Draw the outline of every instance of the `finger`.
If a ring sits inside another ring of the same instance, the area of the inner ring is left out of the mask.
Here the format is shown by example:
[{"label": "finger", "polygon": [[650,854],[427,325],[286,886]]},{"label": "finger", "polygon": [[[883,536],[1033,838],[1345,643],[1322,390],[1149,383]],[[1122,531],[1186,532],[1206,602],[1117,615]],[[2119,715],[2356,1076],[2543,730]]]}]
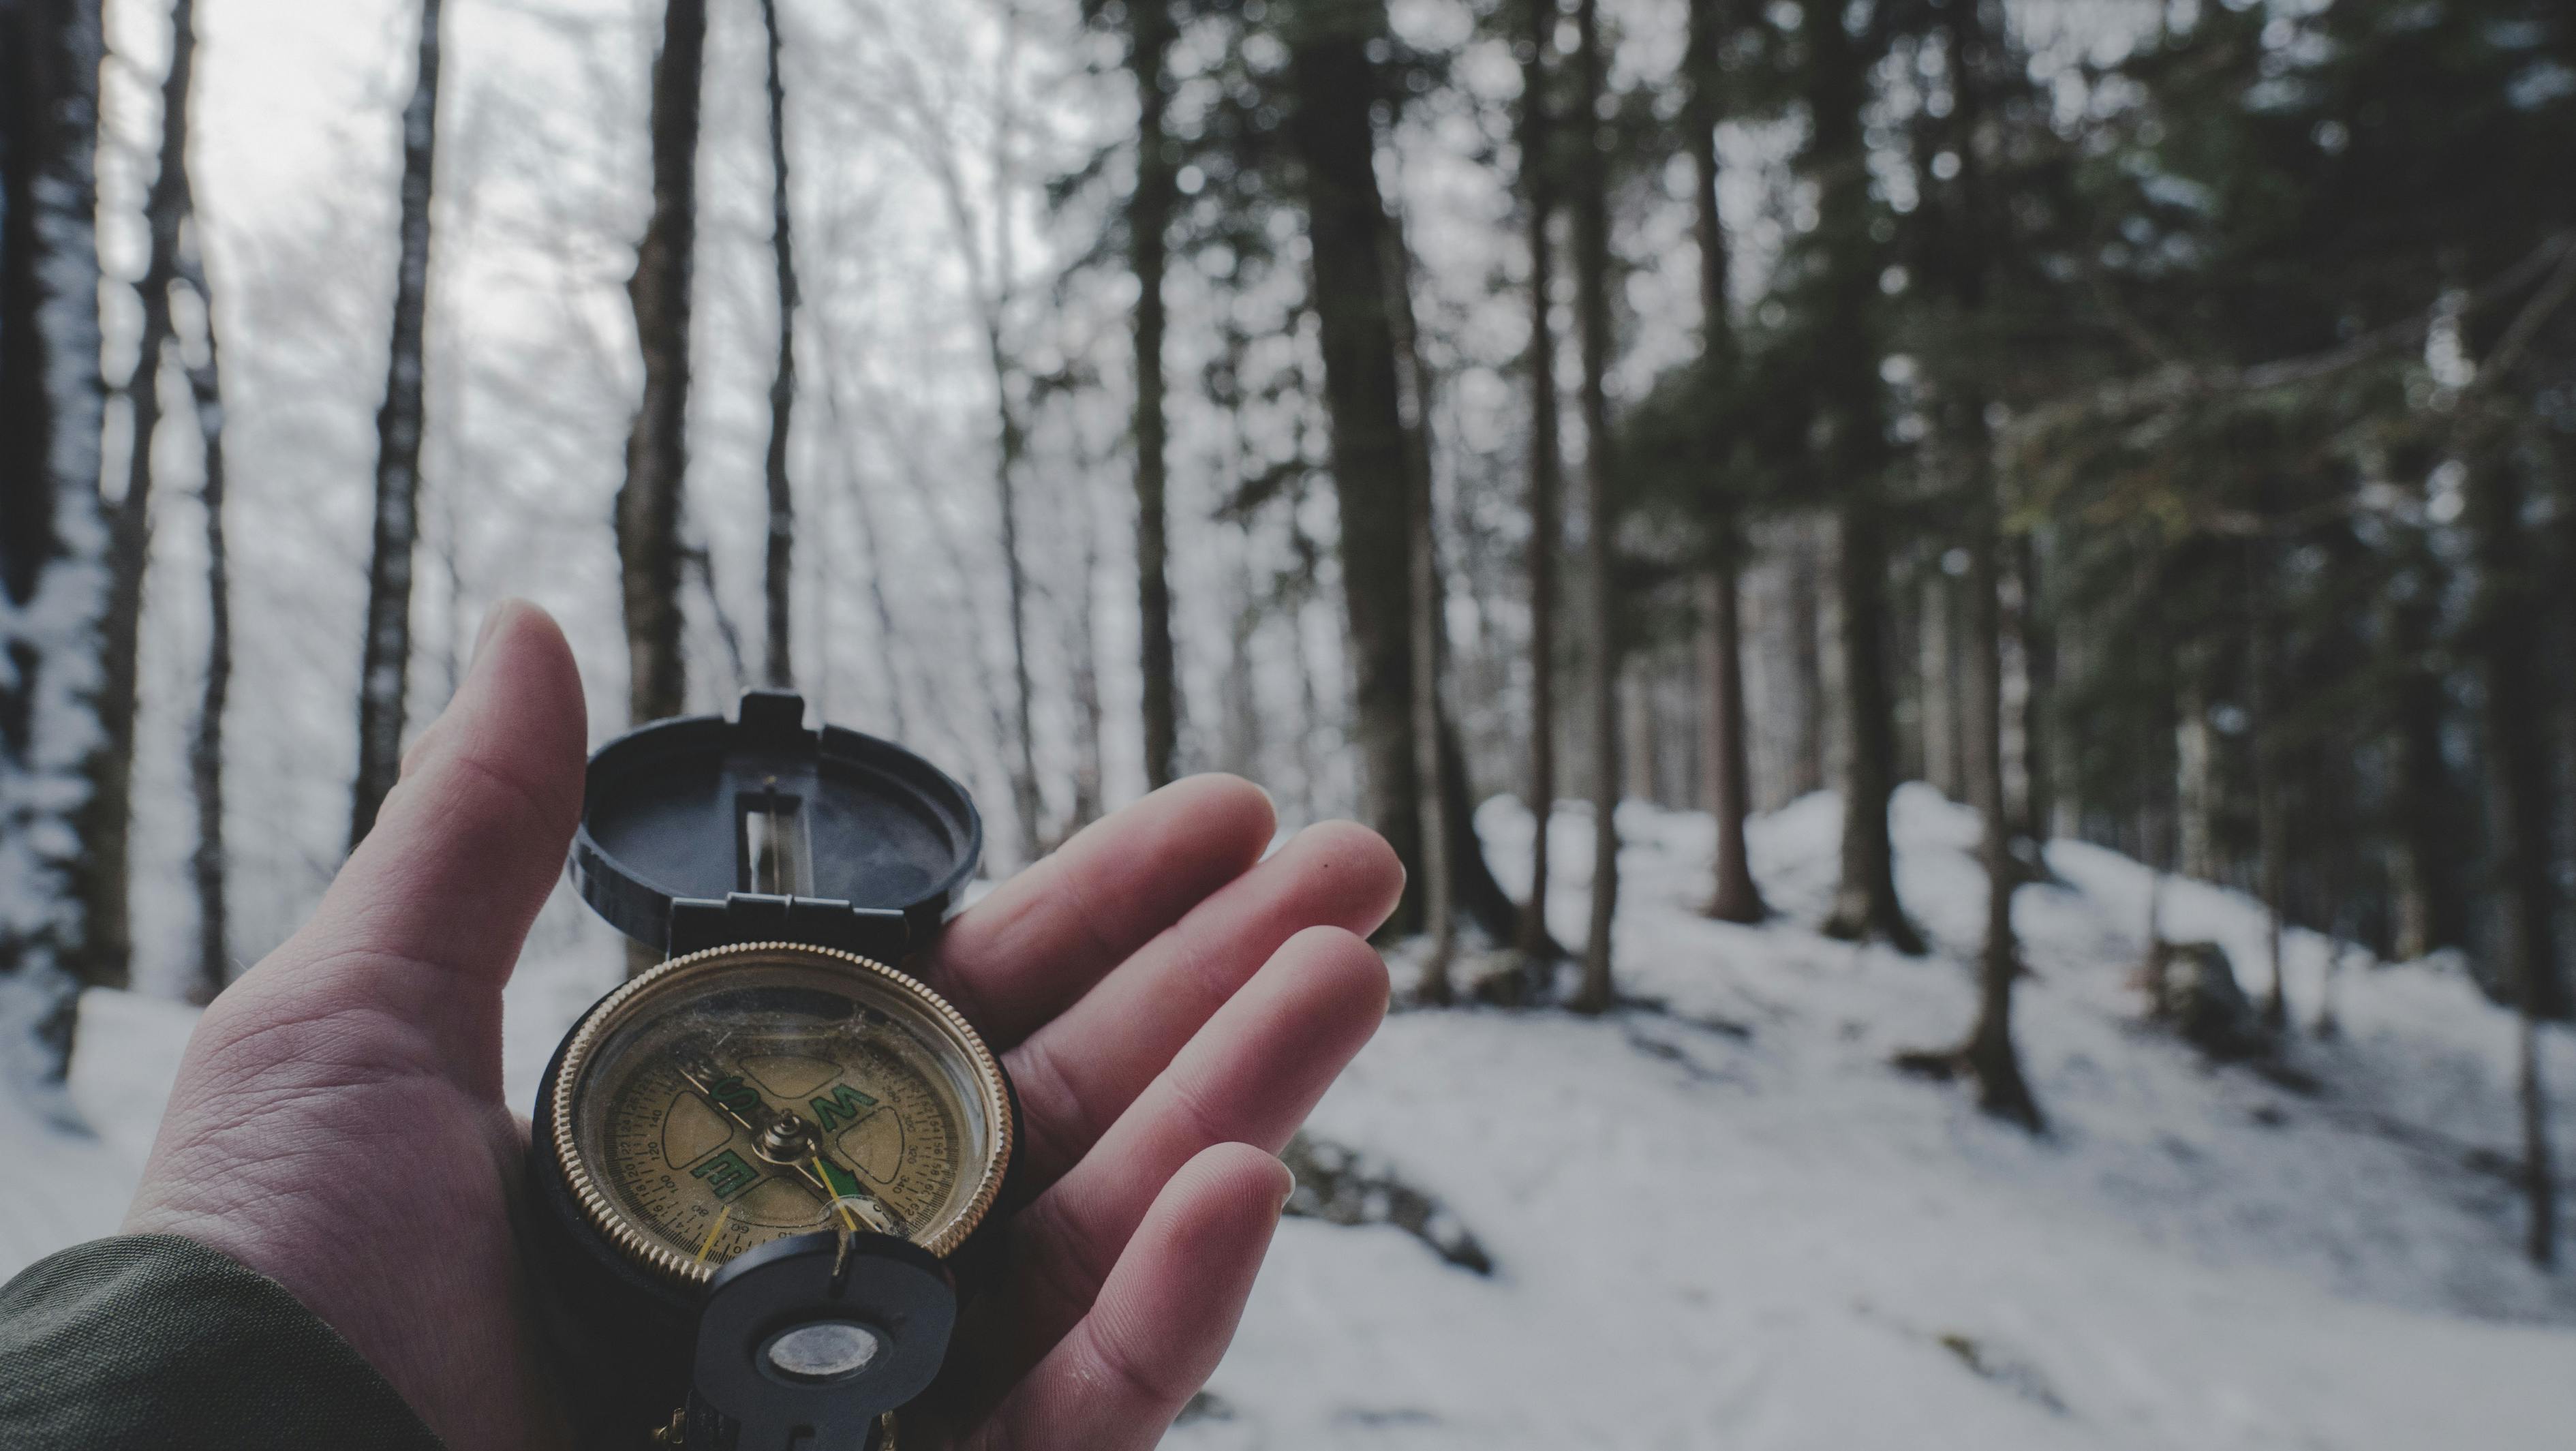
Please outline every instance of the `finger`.
[{"label": "finger", "polygon": [[1355,934],[1318,927],[1297,935],[1218,1013],[1083,1160],[1012,1222],[1012,1257],[1026,1279],[1016,1326],[1024,1357],[1035,1358],[1085,1315],[1146,1215],[1156,1187],[1214,1144],[1240,1142],[1277,1152],[1380,1023],[1389,997],[1386,969],[1375,951]]},{"label": "finger", "polygon": [[1210,1146],[1169,1179],[1105,1284],[1091,1313],[1004,1398],[976,1444],[989,1448],[1073,1447],[1094,1451],[1151,1448],[1215,1369],[1233,1336],[1293,1181],[1275,1157],[1245,1144]]},{"label": "finger", "polygon": [[499,994],[529,926],[559,874],[581,804],[586,723],[578,672],[560,630],[544,611],[521,600],[495,606],[468,674],[448,707],[414,744],[372,830],[353,852],[307,924],[218,1001],[259,1018],[267,1008],[290,1008],[301,1018],[355,1009],[421,1030],[435,1065],[477,1089],[499,1090]]},{"label": "finger", "polygon": [[1028,1156],[1020,1171],[1030,1193],[1041,1189],[1078,1160],[1201,1028],[1294,933],[1317,924],[1364,936],[1385,921],[1401,893],[1405,875],[1391,848],[1376,834],[1351,822],[1328,822],[1304,829],[1274,856],[1200,905],[1006,1057],[1021,1098]]},{"label": "finger", "polygon": [[1202,775],[1175,782],[1089,826],[1051,855],[1008,881],[947,927],[927,978],[968,1016],[997,1050],[1009,1048],[1080,996],[1121,961],[1260,859],[1276,831],[1275,807],[1261,789],[1235,776]]}]

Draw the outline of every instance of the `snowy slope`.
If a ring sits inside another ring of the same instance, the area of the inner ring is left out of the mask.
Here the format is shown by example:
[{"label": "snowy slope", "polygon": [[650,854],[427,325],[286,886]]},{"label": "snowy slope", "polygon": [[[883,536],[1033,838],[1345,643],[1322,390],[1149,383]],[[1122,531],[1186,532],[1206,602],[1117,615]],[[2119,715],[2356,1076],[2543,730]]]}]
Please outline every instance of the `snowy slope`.
[{"label": "snowy slope", "polygon": [[[1781,921],[1751,930],[1697,919],[1712,838],[1705,817],[1623,811],[1622,986],[1671,1005],[1594,1022],[1494,1011],[1409,1012],[1394,1019],[1316,1114],[1313,1132],[1368,1150],[1447,1199],[1502,1267],[1490,1282],[1450,1269],[1397,1232],[1289,1224],[1205,1416],[1174,1438],[1182,1446],[2027,1448],[2564,1447],[2576,1443],[2576,1275],[2548,1279],[2522,1264],[2510,1186],[2462,1162],[2470,1148],[2511,1149],[2510,1022],[2455,976],[2427,967],[2345,971],[2336,987],[2343,1042],[2297,1044],[2290,1061],[2326,1086],[2308,1097],[2243,1069],[2210,1070],[2184,1047],[2132,1026],[2147,874],[2113,853],[2061,842],[2050,857],[2065,886],[2026,890],[2016,904],[2035,976],[2022,993],[2021,1041],[2055,1132],[2039,1143],[1975,1114],[1963,1094],[1899,1077],[1884,1065],[1894,1049],[1947,1042],[1963,1028],[1983,898],[1971,814],[1911,787],[1896,803],[1901,889],[1940,952],[1926,961],[1825,941],[1809,931],[1833,885],[1836,802],[1810,797],[1755,827],[1755,865]],[[2223,941],[2257,987],[2261,917],[2243,898],[2190,884],[2167,897],[2175,934]],[[2290,943],[2293,1003],[2314,1009],[2328,944],[2301,934]],[[1483,823],[1500,859],[1526,852],[1527,820],[1497,801]],[[1560,813],[1552,855],[1582,871],[1591,829],[1580,813]],[[1579,934],[1587,885],[1576,879],[1551,895],[1557,932]],[[2576,1091],[2576,1051],[2555,1033],[2553,1079]]]},{"label": "snowy slope", "polygon": [[[1289,1222],[1207,1406],[1172,1441],[1188,1450],[1252,1447],[2194,1448],[2564,1447],[2576,1442],[2576,1274],[2539,1276],[2518,1258],[2518,1203],[2498,1166],[2514,1158],[2510,1020],[2442,965],[2343,968],[2334,985],[2340,1040],[2296,1042],[2288,1063],[2321,1087],[2305,1093],[2246,1068],[2215,1068],[2135,1019],[2147,873],[2114,853],[2062,842],[2049,855],[2060,884],[2023,891],[2016,908],[2034,975],[2021,994],[2021,1042],[2054,1132],[2038,1142],[1976,1115],[1962,1092],[1902,1078],[1885,1067],[1892,1050],[1945,1042],[1964,1027],[1982,900],[1971,814],[1915,786],[1896,800],[1900,888],[1937,948],[1920,961],[1828,941],[1810,931],[1833,885],[1836,802],[1812,796],[1754,826],[1755,866],[1779,919],[1753,930],[1697,918],[1712,836],[1705,817],[1628,808],[1619,948],[1623,990],[1661,1003],[1594,1020],[1488,1010],[1399,1013],[1317,1112],[1312,1131],[1385,1161],[1446,1201],[1500,1265],[1490,1280],[1449,1267],[1401,1232]],[[0,1106],[0,1138],[16,1171],[0,1184],[0,1271],[116,1223],[191,1016],[183,1007],[93,993],[73,1093],[100,1136],[70,1140]],[[612,946],[558,902],[510,993],[508,1067],[521,1098],[566,1021],[616,972]],[[2221,941],[2259,990],[2262,916],[2241,896],[2177,882],[2165,897],[2172,935]],[[1580,934],[1590,822],[1570,808],[1556,819],[1555,929]],[[2294,933],[2288,985],[2303,1022],[2316,1012],[2330,943]],[[1529,819],[1498,800],[1481,822],[1500,868],[1525,858]],[[2551,1032],[2551,1081],[2576,1099],[2576,1041]],[[2574,1112],[2560,1115],[2563,1163],[2576,1162]]]}]

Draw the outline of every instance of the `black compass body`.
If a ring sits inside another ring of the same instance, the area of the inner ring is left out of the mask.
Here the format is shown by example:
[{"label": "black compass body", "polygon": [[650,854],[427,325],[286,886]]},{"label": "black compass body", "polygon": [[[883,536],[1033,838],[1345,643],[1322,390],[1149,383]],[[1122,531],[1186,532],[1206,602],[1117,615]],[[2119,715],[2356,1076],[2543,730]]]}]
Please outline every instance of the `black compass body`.
[{"label": "black compass body", "polygon": [[529,1231],[552,1331],[583,1404],[627,1408],[583,1430],[586,1445],[626,1448],[658,1441],[702,1451],[890,1451],[896,1409],[924,1389],[943,1364],[962,1286],[977,1282],[996,1242],[993,1209],[1013,1159],[1017,1113],[1008,1077],[970,1024],[910,971],[974,873],[981,825],[964,788],[903,748],[841,728],[806,729],[799,696],[765,690],[745,695],[737,718],[691,717],[641,727],[595,753],[569,869],[585,900],[628,936],[666,956],[588,1008],[557,1049],[532,1112]]}]

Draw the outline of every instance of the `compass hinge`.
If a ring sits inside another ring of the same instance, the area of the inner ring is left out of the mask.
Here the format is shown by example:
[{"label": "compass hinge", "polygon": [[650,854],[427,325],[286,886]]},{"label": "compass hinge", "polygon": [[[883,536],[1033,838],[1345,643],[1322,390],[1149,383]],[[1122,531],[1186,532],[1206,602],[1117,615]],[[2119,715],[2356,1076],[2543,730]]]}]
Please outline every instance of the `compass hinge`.
[{"label": "compass hinge", "polygon": [[666,951],[674,957],[719,946],[760,941],[791,942],[851,952],[893,965],[899,961],[910,937],[908,922],[901,911],[854,907],[846,901],[736,892],[721,900],[682,898],[671,903]]}]

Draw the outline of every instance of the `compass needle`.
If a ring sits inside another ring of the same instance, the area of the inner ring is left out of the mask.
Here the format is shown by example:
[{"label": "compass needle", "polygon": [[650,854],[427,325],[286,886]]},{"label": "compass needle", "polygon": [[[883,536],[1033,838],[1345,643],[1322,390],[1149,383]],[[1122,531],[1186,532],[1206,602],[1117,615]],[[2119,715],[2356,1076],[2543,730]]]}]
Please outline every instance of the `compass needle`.
[{"label": "compass needle", "polygon": [[718,1213],[705,1238],[700,1245],[695,1257],[695,1263],[703,1264],[707,1257],[731,1212],[731,1204],[720,1206]]}]

